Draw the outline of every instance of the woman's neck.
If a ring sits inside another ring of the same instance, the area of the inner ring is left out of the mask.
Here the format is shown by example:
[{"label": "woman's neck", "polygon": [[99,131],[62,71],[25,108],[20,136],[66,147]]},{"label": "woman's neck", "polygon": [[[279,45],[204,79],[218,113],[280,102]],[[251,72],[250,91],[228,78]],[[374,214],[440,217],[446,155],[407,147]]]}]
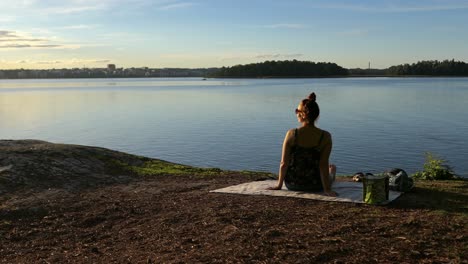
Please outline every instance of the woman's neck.
[{"label": "woman's neck", "polygon": [[315,128],[315,124],[313,123],[303,122],[302,125],[302,127],[306,127]]}]

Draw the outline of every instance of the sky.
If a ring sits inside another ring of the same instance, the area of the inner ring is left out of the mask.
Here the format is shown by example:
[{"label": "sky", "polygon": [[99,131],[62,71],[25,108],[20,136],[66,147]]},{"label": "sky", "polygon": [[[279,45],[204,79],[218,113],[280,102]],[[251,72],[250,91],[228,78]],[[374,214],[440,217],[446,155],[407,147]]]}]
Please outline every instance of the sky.
[{"label": "sky", "polygon": [[337,1],[329,0],[173,0],[0,0],[0,69],[31,69],[103,67],[111,63],[121,67],[145,67],[158,68],[175,67],[188,68],[228,66],[274,60],[301,60],[319,62],[333,62],[347,68],[367,68],[370,61],[372,68],[385,68],[389,66],[426,60],[437,60],[452,59],[468,62],[468,0],[408,0],[404,1],[384,0]]}]

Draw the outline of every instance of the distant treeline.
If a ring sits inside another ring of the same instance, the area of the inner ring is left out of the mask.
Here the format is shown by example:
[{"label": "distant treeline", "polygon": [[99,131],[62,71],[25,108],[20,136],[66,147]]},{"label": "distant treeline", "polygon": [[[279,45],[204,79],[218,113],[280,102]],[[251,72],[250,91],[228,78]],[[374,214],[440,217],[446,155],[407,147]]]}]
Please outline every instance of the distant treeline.
[{"label": "distant treeline", "polygon": [[409,64],[404,64],[390,67],[386,71],[388,75],[419,75],[442,76],[468,76],[468,64],[461,61],[457,61],[453,60],[436,61],[438,60],[426,61],[421,61],[417,63]]},{"label": "distant treeline", "polygon": [[243,65],[238,65],[230,67],[223,67],[208,77],[315,77],[338,76],[343,76],[348,75],[348,70],[334,63],[322,62],[317,63],[308,61],[287,60],[285,61],[267,61],[260,63],[255,63]]},{"label": "distant treeline", "polygon": [[406,76],[410,75],[429,76],[468,76],[468,64],[461,61],[449,60],[439,61],[435,60],[427,61],[422,61],[411,64],[404,64],[395,66],[385,69],[346,69],[334,63],[330,63],[322,62],[318,63],[307,61],[288,60],[284,61],[267,61],[260,63],[255,63],[243,65],[238,65],[230,67],[223,67],[213,73],[209,77],[298,77],[317,77],[340,76]]},{"label": "distant treeline", "polygon": [[0,70],[0,79],[54,78],[126,78],[149,77],[206,77],[247,78],[258,78],[319,77],[374,76],[468,76],[468,64],[462,61],[457,61],[453,60],[436,61],[438,60],[421,61],[413,64],[403,64],[384,69],[347,69],[340,66],[335,63],[325,62],[317,62],[292,60],[278,61],[268,61],[243,65],[238,65],[230,67],[214,68],[200,68],[196,69],[180,68],[163,68],[161,69],[144,67],[138,68],[120,68],[116,69],[100,68],[46,69],[48,70],[30,70],[26,69],[6,70]]},{"label": "distant treeline", "polygon": [[195,69],[181,68],[165,68],[159,69],[144,67],[139,68],[118,68],[114,69],[102,68],[93,68],[51,69],[32,70],[26,69],[0,70],[0,79],[36,79],[59,78],[130,78],[153,77],[201,77],[206,76],[218,70],[220,68],[199,68]]}]

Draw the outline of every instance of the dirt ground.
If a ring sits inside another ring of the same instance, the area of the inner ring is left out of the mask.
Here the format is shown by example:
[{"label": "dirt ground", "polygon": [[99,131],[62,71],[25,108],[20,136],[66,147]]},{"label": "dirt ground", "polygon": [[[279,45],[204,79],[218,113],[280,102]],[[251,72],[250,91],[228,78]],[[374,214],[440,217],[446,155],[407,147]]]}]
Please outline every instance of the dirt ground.
[{"label": "dirt ground", "polygon": [[[383,207],[279,197],[234,195],[208,192],[214,189],[250,180],[246,176],[233,174],[220,177],[159,176],[133,183],[108,186],[71,193],[53,189],[30,195],[24,193],[3,204],[0,213],[0,254],[2,263],[246,263],[466,263],[467,241],[466,214],[462,212],[448,212],[434,209],[408,208],[404,207],[404,197],[390,206]],[[415,188],[415,194],[424,189]]]},{"label": "dirt ground", "polygon": [[[136,164],[142,163],[134,157],[105,150],[106,159],[89,161],[89,156],[102,157],[102,150],[79,147],[55,146],[41,142],[37,148],[12,148],[8,141],[2,151],[0,143],[0,167],[11,163],[20,170],[3,172],[0,185],[4,182],[0,198],[0,263],[467,263],[468,181],[446,182],[417,182],[413,191],[402,196],[387,206],[375,206],[347,203],[327,202],[295,198],[237,195],[208,192],[218,188],[262,178],[261,174],[207,171],[199,175],[189,173],[118,177],[105,169],[110,156],[117,159]],[[86,178],[87,170],[75,174],[64,170],[72,164],[85,164],[89,171],[99,170],[99,174]],[[171,165],[172,171],[197,172],[194,168]],[[159,163],[151,163],[150,174],[162,170]],[[48,175],[48,171],[55,171],[61,177]],[[124,180],[112,181],[113,177]],[[104,165],[97,168],[99,161]],[[31,171],[23,173],[27,167]],[[43,173],[35,175],[33,171]]]}]

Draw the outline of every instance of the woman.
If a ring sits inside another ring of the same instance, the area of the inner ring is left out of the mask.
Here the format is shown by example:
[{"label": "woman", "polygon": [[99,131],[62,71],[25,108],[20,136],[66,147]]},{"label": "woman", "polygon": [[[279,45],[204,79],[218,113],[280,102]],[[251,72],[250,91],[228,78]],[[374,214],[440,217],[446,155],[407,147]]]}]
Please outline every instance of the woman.
[{"label": "woman", "polygon": [[279,176],[277,185],[267,189],[274,190],[280,190],[285,182],[287,188],[291,190],[321,192],[329,196],[337,196],[336,192],[332,191],[331,187],[335,177],[336,172],[336,168],[333,164],[329,166],[329,159],[332,147],[332,139],[330,133],[315,126],[315,124],[320,112],[315,93],[311,93],[308,98],[301,101],[295,111],[298,120],[302,125],[298,128],[289,130],[285,137],[282,150],[282,157],[280,165]]}]

